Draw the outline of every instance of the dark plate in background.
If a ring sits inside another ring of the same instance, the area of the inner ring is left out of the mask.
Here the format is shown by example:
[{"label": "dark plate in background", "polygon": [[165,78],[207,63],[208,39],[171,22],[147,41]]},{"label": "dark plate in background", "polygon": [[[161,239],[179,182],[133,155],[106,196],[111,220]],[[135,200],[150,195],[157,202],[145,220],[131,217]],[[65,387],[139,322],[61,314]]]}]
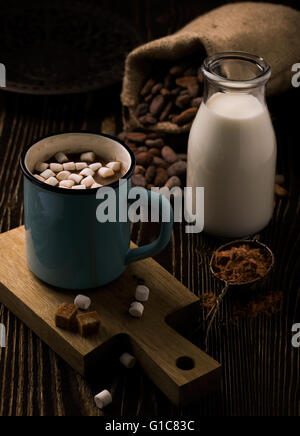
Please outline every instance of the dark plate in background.
[{"label": "dark plate in background", "polygon": [[125,57],[131,50],[142,42],[138,34],[127,22],[105,7],[85,1],[58,0],[46,1],[37,1],[33,0],[19,2],[13,1],[1,5],[0,26],[1,31],[0,62],[5,64],[7,72],[7,90],[21,93],[38,94],[64,94],[84,92],[106,87],[115,84],[122,79]]}]

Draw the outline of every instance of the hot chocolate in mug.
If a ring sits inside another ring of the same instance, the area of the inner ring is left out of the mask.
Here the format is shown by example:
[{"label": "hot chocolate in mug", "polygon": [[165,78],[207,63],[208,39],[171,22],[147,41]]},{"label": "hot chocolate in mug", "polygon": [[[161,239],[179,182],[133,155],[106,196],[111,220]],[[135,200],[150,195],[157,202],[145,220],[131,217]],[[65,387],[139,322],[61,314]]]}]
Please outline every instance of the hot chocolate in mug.
[{"label": "hot chocolate in mug", "polygon": [[[122,161],[124,168],[122,180],[108,185],[116,194],[116,207],[129,208],[128,192],[131,187],[131,177],[135,168],[135,159],[131,150],[118,139],[107,135],[81,132],[82,133],[66,133],[49,136],[37,141],[26,149],[21,156],[21,166],[24,176],[24,204],[27,262],[30,269],[37,277],[48,284],[65,289],[83,290],[102,286],[118,278],[125,270],[128,264],[154,255],[163,250],[170,240],[173,224],[173,212],[169,200],[157,193],[147,191],[147,198],[155,196],[160,208],[161,215],[170,216],[170,222],[162,222],[159,238],[151,244],[130,250],[130,222],[118,219],[114,222],[101,223],[97,220],[96,211],[102,200],[96,199],[97,189],[83,190],[64,189],[48,185],[36,179],[33,175],[36,163],[47,161],[59,152],[80,153],[91,151],[109,161]],[[126,196],[119,185],[127,181]]]}]

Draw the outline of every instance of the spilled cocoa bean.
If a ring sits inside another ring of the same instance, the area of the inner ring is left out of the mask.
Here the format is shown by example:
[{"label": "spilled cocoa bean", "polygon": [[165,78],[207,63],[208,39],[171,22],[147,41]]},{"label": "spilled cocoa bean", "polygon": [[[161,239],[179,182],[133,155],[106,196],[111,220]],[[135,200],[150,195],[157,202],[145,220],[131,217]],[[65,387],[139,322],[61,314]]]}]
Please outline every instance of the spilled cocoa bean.
[{"label": "spilled cocoa bean", "polygon": [[153,161],[153,156],[148,152],[141,152],[136,155],[136,161],[137,165],[140,165],[144,167],[148,167]]},{"label": "spilled cocoa bean", "polygon": [[177,176],[179,177],[185,175],[185,174],[187,170],[187,163],[183,161],[178,161],[169,167],[167,172],[168,172],[169,177]]},{"label": "spilled cocoa bean", "polygon": [[182,126],[191,122],[194,118],[197,113],[197,108],[190,108],[188,109],[180,114],[181,115],[175,116],[172,121],[180,126]]},{"label": "spilled cocoa bean", "polygon": [[164,97],[160,94],[153,99],[153,100],[150,106],[150,112],[153,116],[157,116],[160,115],[164,107],[165,102]]},{"label": "spilled cocoa bean", "polygon": [[132,184],[133,182],[134,186],[137,186],[145,188],[147,187],[147,185],[145,177],[140,174],[137,174],[132,176]]},{"label": "spilled cocoa bean", "polygon": [[145,174],[145,178],[147,183],[148,184],[152,183],[156,175],[157,170],[155,166],[154,165],[150,165],[147,170]]},{"label": "spilled cocoa bean", "polygon": [[168,175],[166,170],[162,168],[157,168],[156,176],[154,181],[154,185],[158,187],[163,187],[168,180]]},{"label": "spilled cocoa bean", "polygon": [[172,188],[177,187],[181,187],[182,184],[180,179],[178,178],[180,177],[174,176],[170,178],[165,185],[167,188],[171,190]]},{"label": "spilled cocoa bean", "polygon": [[172,164],[178,161],[178,157],[174,150],[170,147],[168,146],[166,146],[162,148],[161,153],[162,157],[167,163]]}]

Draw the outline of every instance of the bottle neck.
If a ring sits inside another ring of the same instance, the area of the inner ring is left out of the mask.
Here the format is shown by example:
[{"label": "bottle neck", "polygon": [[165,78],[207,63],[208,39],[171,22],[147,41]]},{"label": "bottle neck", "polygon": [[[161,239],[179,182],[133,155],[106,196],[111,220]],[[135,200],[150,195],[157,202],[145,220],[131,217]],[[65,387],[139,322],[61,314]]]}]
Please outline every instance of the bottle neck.
[{"label": "bottle neck", "polygon": [[249,94],[253,96],[259,100],[265,106],[265,95],[266,85],[271,76],[271,70],[269,66],[263,59],[246,53],[233,52],[221,53],[206,59],[203,65],[202,69],[204,77],[204,104],[215,94],[220,93]]},{"label": "bottle neck", "polygon": [[217,93],[223,93],[246,94],[251,95],[259,100],[261,104],[266,105],[266,86],[262,85],[255,88],[245,89],[247,88],[234,88],[223,86],[221,86],[217,83],[213,83],[205,79],[204,82],[204,87],[203,102],[205,103]]}]

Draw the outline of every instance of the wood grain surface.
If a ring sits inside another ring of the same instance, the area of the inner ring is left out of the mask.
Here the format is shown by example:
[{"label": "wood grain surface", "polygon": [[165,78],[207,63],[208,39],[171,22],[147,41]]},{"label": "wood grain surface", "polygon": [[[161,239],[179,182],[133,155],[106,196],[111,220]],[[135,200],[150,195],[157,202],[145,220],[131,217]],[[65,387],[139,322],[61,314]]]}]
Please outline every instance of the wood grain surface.
[{"label": "wood grain surface", "polygon": [[[297,151],[299,146],[298,123],[298,90],[293,89],[288,93],[269,101],[279,141],[278,172],[286,176],[290,197],[283,199],[277,198],[274,217],[270,225],[260,235],[261,240],[273,249],[276,257],[276,267],[264,286],[262,292],[280,292],[284,295],[280,310],[272,315],[260,314],[256,317],[250,317],[243,311],[236,313],[235,308],[240,296],[229,294],[219,313],[209,337],[209,354],[223,365],[222,389],[185,409],[178,409],[156,388],[139,367],[132,371],[120,370],[118,365],[90,380],[85,380],[71,369],[4,307],[0,305],[0,320],[7,328],[7,349],[0,349],[0,416],[102,416],[101,412],[94,407],[93,395],[106,387],[112,391],[115,403],[104,413],[109,416],[240,416],[300,416],[300,352],[291,345],[293,323],[300,322],[300,181]],[[23,147],[45,134],[67,130],[121,131],[119,98],[120,86],[106,90],[85,95],[58,97],[36,97],[11,95],[1,91],[0,99],[0,233],[23,224],[22,177],[17,163]],[[222,285],[210,276],[208,265],[213,250],[223,242],[204,235],[185,235],[183,225],[176,224],[169,247],[155,259],[198,296],[211,291],[218,295]],[[133,21],[147,40],[171,32],[205,9],[199,1],[178,2],[171,0],[164,2],[146,0],[142,2],[137,1],[129,7]],[[134,226],[133,238],[138,244],[148,242],[156,236],[158,229],[156,225],[145,225]]]}]

